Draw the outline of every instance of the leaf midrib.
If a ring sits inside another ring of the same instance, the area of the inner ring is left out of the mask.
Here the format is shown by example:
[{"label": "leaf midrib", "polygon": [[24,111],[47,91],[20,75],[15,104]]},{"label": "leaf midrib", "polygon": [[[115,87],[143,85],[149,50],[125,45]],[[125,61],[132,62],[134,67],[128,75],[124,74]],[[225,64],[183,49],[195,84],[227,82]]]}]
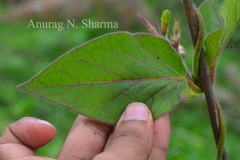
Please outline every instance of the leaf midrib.
[{"label": "leaf midrib", "polygon": [[160,80],[172,80],[181,81],[185,81],[184,77],[177,78],[171,77],[172,78],[166,77],[164,78],[150,78],[134,79],[121,80],[105,81],[101,81],[85,82],[70,83],[56,84],[47,85],[39,86],[23,86],[28,83],[30,82],[27,82],[24,84],[18,87],[19,88],[23,87],[24,88],[40,88],[45,87],[56,86],[71,85],[87,84],[91,84],[104,83],[111,83],[124,82],[139,81],[145,81]]}]

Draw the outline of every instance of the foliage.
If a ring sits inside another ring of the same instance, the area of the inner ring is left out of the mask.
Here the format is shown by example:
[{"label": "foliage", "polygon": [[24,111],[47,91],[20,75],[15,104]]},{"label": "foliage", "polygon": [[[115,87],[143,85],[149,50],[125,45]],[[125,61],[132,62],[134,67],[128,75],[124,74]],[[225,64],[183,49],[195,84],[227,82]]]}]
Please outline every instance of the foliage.
[{"label": "foliage", "polygon": [[204,20],[205,28],[208,34],[206,36],[204,43],[205,47],[206,59],[209,66],[212,71],[214,72],[218,60],[221,54],[229,39],[238,25],[240,21],[240,1],[238,0],[225,0],[222,5],[220,11],[221,16],[220,18],[219,11],[219,6],[221,1],[209,0],[208,0],[201,6],[200,11]]},{"label": "foliage", "polygon": [[154,118],[165,112],[169,111],[177,104],[180,99],[180,94],[186,85],[186,70],[179,55],[166,40],[147,34],[132,34],[121,32],[110,34],[91,41],[71,51],[60,58],[53,63],[30,81],[20,86],[20,89],[56,103],[75,112],[85,115],[100,121],[112,124],[116,124],[122,113],[128,104],[136,101],[146,103],[151,110]]},{"label": "foliage", "polygon": [[[189,82],[189,87],[195,91],[193,82],[191,82],[191,77],[187,77],[186,69],[178,52],[180,37],[171,44],[168,40],[167,36],[171,13],[167,10],[162,13],[160,32],[165,39],[157,38],[161,36],[141,14],[140,17],[148,27],[150,31],[154,31],[157,37],[145,34],[137,34],[133,35],[126,33],[116,33],[104,36],[91,41],[71,51],[55,61],[48,67],[30,81],[18,87],[22,90],[50,101],[73,111],[106,123],[115,124],[128,104],[135,101],[145,102],[151,110],[154,118],[158,117],[162,113],[170,111],[179,101],[181,92],[185,89],[187,78]],[[219,41],[225,44],[238,23],[238,5],[231,11],[229,3],[234,1],[228,0],[223,3],[221,13],[224,19],[220,34],[224,36],[217,36],[212,33],[205,39],[206,54],[207,60],[217,56],[208,51],[208,46],[212,46]],[[202,13],[205,18],[205,28],[203,25],[203,20],[196,9],[199,26],[199,34],[193,61],[194,70],[193,79],[199,79],[198,74],[198,61],[202,45],[204,32],[203,28],[209,31],[206,16],[208,13],[209,8],[213,7],[213,1],[210,0],[202,5]],[[180,33],[179,25],[175,19],[174,31],[178,31],[176,34]],[[212,41],[207,39],[212,36],[217,39]],[[228,22],[229,17],[233,17],[231,23]],[[216,53],[221,54],[222,49]],[[223,44],[218,47],[223,48]],[[200,86],[197,82],[195,86]],[[237,1],[235,3],[240,5]]]},{"label": "foliage", "polygon": [[[41,70],[57,57],[66,52],[70,49],[95,37],[114,31],[114,30],[93,29],[87,30],[65,30],[61,32],[55,30],[49,29],[44,30],[26,29],[27,20],[20,23],[9,23],[0,25],[1,34],[0,41],[0,46],[1,50],[0,57],[0,78],[1,84],[0,99],[0,133],[2,133],[6,126],[24,116],[33,116],[50,121],[57,129],[57,136],[52,142],[38,151],[38,155],[45,156],[55,157],[59,150],[76,116],[67,110],[56,107],[50,103],[28,96],[18,91],[15,86],[29,78]],[[214,139],[212,135],[205,103],[201,97],[191,100],[186,101],[186,97],[183,97],[182,101],[174,112],[170,112],[171,126],[171,138],[168,159],[182,160],[183,159],[215,159]],[[215,86],[217,97],[219,97],[226,113],[228,128],[227,134],[228,138],[226,146],[230,159],[237,159],[240,155],[238,149],[240,146],[239,140],[240,128],[239,110],[240,102],[240,86],[238,82],[232,79],[239,79],[240,75],[240,56],[239,52],[240,48],[240,31],[238,28],[235,33],[231,38],[219,61],[217,72],[217,81]],[[190,38],[187,31],[188,27],[182,11],[181,1],[167,1],[161,4],[161,9],[171,6],[172,14],[182,18],[181,27],[183,31],[182,43],[190,55],[193,51],[190,43]],[[133,30],[143,31],[144,27]],[[159,15],[159,8],[154,11]]]}]

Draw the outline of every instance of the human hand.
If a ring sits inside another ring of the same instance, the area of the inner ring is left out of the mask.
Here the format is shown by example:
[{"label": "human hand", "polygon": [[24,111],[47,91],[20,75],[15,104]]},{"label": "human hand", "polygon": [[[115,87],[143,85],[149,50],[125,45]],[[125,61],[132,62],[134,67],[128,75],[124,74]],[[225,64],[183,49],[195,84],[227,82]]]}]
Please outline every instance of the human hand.
[{"label": "human hand", "polygon": [[[127,108],[120,119],[115,129],[105,124],[91,120],[83,116],[79,115],[75,121],[58,155],[56,159],[61,160],[154,160],[165,160],[166,158],[169,143],[170,133],[170,127],[169,118],[167,113],[162,115],[153,122],[151,113],[145,105],[141,103],[132,103]],[[9,125],[0,138],[0,160],[54,160],[46,157],[40,157],[35,154],[37,149],[45,145],[55,137],[56,129],[48,122],[30,117],[25,117]]]}]

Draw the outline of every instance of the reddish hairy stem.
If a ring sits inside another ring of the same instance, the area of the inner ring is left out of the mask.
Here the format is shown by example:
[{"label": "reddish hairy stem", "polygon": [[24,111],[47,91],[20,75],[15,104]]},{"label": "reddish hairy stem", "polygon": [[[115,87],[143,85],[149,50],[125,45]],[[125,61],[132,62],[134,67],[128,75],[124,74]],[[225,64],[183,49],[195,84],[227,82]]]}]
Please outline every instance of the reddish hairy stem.
[{"label": "reddish hairy stem", "polygon": [[[202,88],[205,94],[205,96],[207,103],[209,113],[212,127],[216,144],[218,147],[220,133],[219,124],[218,110],[217,110],[214,92],[213,93],[212,81],[210,75],[209,69],[205,58],[203,50],[202,50],[200,54],[199,63],[199,70],[201,81]],[[194,5],[192,1],[193,0],[183,0],[188,21],[191,33],[193,44],[195,46],[197,42],[198,32],[198,25],[197,20],[194,9]],[[224,147],[223,156],[223,160],[228,160],[227,154],[225,149]]]}]

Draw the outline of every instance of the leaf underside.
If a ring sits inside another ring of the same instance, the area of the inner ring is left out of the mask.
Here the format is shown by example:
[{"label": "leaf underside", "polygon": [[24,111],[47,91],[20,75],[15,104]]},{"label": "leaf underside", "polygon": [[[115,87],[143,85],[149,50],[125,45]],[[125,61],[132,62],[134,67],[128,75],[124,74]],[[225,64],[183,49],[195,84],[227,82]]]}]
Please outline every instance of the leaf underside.
[{"label": "leaf underside", "polygon": [[220,14],[220,12],[221,6],[224,0],[207,0],[203,2],[199,8],[199,10],[201,14],[202,18],[204,22],[204,37],[205,37],[210,33],[219,28],[222,26],[223,20]]},{"label": "leaf underside", "polygon": [[[218,17],[217,15],[219,15],[219,11],[216,9],[223,0],[218,1],[216,0],[209,0],[201,6],[200,11],[204,21],[205,30],[206,30],[208,34],[204,41],[205,49],[205,54],[208,65],[210,68],[215,67],[220,55],[231,36],[238,25],[240,21],[240,1],[238,0],[225,0],[222,5],[220,12],[222,17]],[[222,26],[220,26],[216,24],[220,24]]]},{"label": "leaf underside", "polygon": [[74,112],[84,115],[96,120],[110,124],[116,124],[122,113],[130,102],[144,102],[150,109],[154,118],[158,117],[162,113],[170,111],[180,100],[180,95],[187,85],[186,80],[186,70],[178,54],[167,41],[151,35],[142,33],[138,34],[132,34],[125,32],[117,32],[119,33],[110,34],[100,37],[88,42],[81,46],[72,50],[56,60],[31,80],[19,86],[21,90],[37,96],[69,109]]}]

